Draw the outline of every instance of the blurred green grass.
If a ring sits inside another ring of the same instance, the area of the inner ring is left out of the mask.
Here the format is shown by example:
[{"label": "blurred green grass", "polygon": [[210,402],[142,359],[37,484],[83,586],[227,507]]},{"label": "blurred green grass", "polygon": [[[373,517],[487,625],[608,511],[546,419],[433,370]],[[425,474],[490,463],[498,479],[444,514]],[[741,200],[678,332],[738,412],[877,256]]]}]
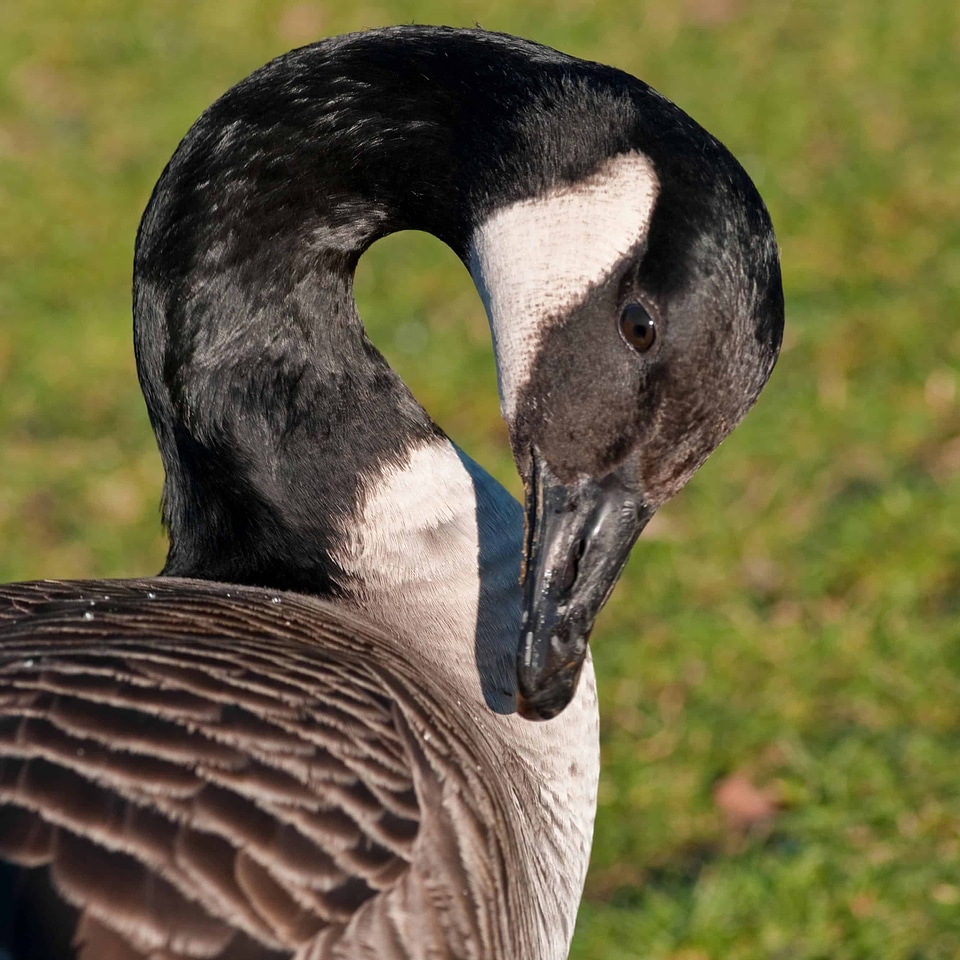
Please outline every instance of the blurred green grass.
[{"label": "blurred green grass", "polygon": [[[0,579],[135,575],[158,570],[164,554],[157,507],[161,473],[135,377],[130,340],[129,283],[135,227],[154,180],[189,124],[226,87],[278,52],[325,35],[392,22],[448,22],[514,31],[579,55],[616,64],[650,81],[728,144],[751,172],[770,207],[782,246],[789,326],[781,363],[757,408],[645,536],[596,631],[594,647],[601,688],[604,760],[594,858],[573,952],[574,958],[924,960],[960,957],[960,636],[960,136],[960,13],[954,0],[762,3],[757,0],[682,0],[678,3],[464,2],[455,9],[437,2],[321,3],[241,0],[4,0],[0,41]],[[449,251],[417,234],[378,243],[360,266],[357,295],[373,336],[447,431],[516,492],[499,417],[486,323],[469,279]],[[713,799],[715,785],[732,772],[745,775],[780,806],[772,826],[745,835],[732,828]]]}]

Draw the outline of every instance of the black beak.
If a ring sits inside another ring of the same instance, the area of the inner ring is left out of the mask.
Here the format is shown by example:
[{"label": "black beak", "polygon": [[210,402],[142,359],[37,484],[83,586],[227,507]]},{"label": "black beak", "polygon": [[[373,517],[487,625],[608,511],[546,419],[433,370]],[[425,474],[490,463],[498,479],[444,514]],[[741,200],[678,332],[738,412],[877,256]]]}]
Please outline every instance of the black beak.
[{"label": "black beak", "polygon": [[574,695],[586,653],[589,635],[596,616],[617,582],[633,545],[655,510],[644,503],[636,485],[614,471],[601,479],[581,478],[570,485],[561,484],[534,451],[531,476],[526,495],[527,538],[522,579],[521,635],[517,663],[518,682],[517,709],[521,716],[533,720],[547,720],[562,712]]}]

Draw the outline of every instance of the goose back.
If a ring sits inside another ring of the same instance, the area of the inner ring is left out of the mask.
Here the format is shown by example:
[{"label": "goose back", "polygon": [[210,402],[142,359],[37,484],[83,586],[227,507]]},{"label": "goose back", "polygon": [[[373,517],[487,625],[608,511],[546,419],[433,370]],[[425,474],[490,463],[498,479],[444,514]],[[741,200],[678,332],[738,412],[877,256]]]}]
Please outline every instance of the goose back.
[{"label": "goose back", "polygon": [[[5,587],[0,595],[0,818],[0,855],[25,869],[17,889],[29,891],[33,912],[7,917],[15,956],[41,957],[37,945],[49,936],[48,956],[66,956],[72,939],[84,960],[143,957],[202,958],[377,956],[493,957],[538,956],[542,929],[529,908],[537,879],[529,874],[521,795],[536,793],[529,774],[460,709],[456,696],[405,656],[394,640],[338,607],[298,595],[173,579],[157,581],[44,582]],[[17,907],[8,879],[0,913]]]}]

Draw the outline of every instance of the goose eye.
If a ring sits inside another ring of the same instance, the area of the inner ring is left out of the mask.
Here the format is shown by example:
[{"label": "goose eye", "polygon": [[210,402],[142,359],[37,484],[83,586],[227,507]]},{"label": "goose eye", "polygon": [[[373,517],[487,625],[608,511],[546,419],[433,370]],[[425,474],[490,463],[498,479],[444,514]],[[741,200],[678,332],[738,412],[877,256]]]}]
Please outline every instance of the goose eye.
[{"label": "goose eye", "polygon": [[622,337],[631,347],[640,353],[644,353],[651,349],[655,342],[657,334],[655,322],[643,305],[637,302],[633,302],[626,305],[621,312],[619,324]]}]

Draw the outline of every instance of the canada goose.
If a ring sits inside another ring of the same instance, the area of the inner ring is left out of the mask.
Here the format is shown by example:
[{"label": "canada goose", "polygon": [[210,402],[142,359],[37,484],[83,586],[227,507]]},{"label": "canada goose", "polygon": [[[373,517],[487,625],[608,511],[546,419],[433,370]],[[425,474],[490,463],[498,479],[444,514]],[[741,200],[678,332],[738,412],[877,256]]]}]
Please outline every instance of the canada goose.
[{"label": "canada goose", "polygon": [[[171,549],[161,577],[146,580],[32,583],[0,587],[0,954],[6,960],[248,958],[560,958],[567,955],[590,849],[598,774],[598,710],[586,638],[642,527],[740,420],[768,378],[780,345],[783,309],[777,250],[767,212],[750,180],[727,150],[676,107],[633,76],[504,35],[444,28],[396,27],[327,40],[277,58],[225,93],[191,128],[159,180],[141,223],[134,265],[135,344],[139,375],[165,468],[164,513]],[[526,539],[520,506],[433,423],[365,336],[350,289],[357,259],[377,238],[401,229],[427,230],[448,244],[467,265],[490,315],[504,416],[526,492]]]}]

